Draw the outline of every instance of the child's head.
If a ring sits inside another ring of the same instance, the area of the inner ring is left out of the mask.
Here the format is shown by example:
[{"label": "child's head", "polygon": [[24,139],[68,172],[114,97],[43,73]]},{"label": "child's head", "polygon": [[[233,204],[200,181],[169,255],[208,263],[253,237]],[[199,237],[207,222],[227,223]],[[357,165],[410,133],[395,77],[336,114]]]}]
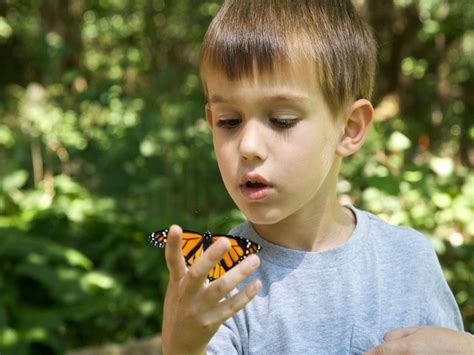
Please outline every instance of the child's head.
[{"label": "child's head", "polygon": [[350,101],[363,98],[370,99],[372,93],[376,63],[376,50],[371,31],[356,11],[350,0],[227,0],[223,5],[211,23],[204,39],[202,47],[200,68],[204,86],[206,91],[206,70],[220,70],[230,81],[261,74],[270,74],[287,65],[305,66],[308,73],[316,81],[331,112],[336,116]]},{"label": "child's head", "polygon": [[255,224],[274,224],[292,217],[306,221],[327,205],[335,205],[335,190],[341,157],[349,155],[359,149],[366,137],[373,110],[368,99],[372,90],[375,62],[375,46],[369,30],[358,16],[349,0],[226,0],[211,24],[203,42],[200,70],[204,88],[209,100],[206,109],[207,120],[212,128],[214,145],[219,166],[226,187],[234,201],[249,220]]}]

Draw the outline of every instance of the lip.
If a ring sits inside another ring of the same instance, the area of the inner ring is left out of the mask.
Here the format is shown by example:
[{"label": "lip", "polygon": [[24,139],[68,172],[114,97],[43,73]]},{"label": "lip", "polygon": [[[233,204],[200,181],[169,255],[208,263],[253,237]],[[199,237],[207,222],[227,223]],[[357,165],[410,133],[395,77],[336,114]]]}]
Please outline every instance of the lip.
[{"label": "lip", "polygon": [[[263,199],[273,192],[273,187],[267,179],[257,173],[251,172],[243,175],[240,181],[240,191],[244,197],[250,200],[259,200]],[[265,186],[255,187],[248,187],[246,183],[250,181],[259,183]]]},{"label": "lip", "polygon": [[245,173],[240,180],[240,185],[244,185],[249,181],[253,181],[270,186],[270,183],[264,177],[257,173],[253,172],[248,172],[250,173]]}]

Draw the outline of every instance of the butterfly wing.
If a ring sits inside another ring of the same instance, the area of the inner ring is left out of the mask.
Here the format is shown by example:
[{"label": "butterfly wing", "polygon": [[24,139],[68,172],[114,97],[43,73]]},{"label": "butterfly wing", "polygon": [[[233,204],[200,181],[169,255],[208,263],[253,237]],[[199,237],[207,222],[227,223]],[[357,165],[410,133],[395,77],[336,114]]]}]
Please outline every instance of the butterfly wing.
[{"label": "butterfly wing", "polygon": [[201,255],[203,251],[203,236],[199,233],[187,230],[183,230],[182,239],[182,250],[187,266],[191,266],[195,261]]},{"label": "butterfly wing", "polygon": [[[231,248],[224,256],[211,270],[208,275],[208,279],[212,281],[217,279],[251,254],[258,253],[261,249],[260,245],[245,238],[229,235],[213,235],[211,238],[211,244],[221,237],[227,237],[231,244]],[[188,230],[183,230],[182,237],[182,252],[188,267],[192,265],[203,252],[205,248],[204,244],[204,236],[200,233]],[[165,248],[167,243],[168,229],[152,232],[148,237],[148,240],[151,245],[161,248]],[[209,238],[210,234],[206,236]]]},{"label": "butterfly wing", "polygon": [[[199,233],[187,230],[183,230],[182,237],[182,252],[186,262],[187,266],[191,266],[198,257],[202,254],[203,248],[203,236]],[[155,231],[148,236],[148,242],[153,246],[161,248],[165,248],[167,243],[168,229],[163,230]]]},{"label": "butterfly wing", "polygon": [[231,248],[217,264],[211,270],[208,275],[209,280],[212,281],[219,278],[226,272],[238,264],[247,257],[252,254],[259,252],[261,248],[260,245],[247,239],[238,236],[226,235],[213,235],[212,238],[212,244],[218,239],[224,237],[228,238],[231,244]]},{"label": "butterfly wing", "polygon": [[156,247],[163,248],[165,248],[167,241],[168,228],[163,230],[155,231],[148,236],[147,239],[150,244]]}]

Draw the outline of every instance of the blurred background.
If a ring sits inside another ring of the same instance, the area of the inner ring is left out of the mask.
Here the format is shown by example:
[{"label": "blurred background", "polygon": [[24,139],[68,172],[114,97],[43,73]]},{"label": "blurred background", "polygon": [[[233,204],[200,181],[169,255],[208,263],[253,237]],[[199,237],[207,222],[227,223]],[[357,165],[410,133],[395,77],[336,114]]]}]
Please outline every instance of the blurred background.
[{"label": "blurred background", "polygon": [[[244,219],[227,194],[220,179],[203,110],[204,103],[197,67],[201,38],[222,1],[172,0],[0,0],[0,353],[5,354],[60,354],[69,349],[108,342],[125,342],[159,333],[167,274],[162,251],[146,244],[147,233],[177,223],[191,229],[224,232]],[[362,152],[346,160],[338,187],[341,201],[371,211],[391,223],[411,226],[430,236],[463,315],[466,330],[474,332],[474,6],[473,0],[358,0],[354,2],[374,28],[379,48],[379,70],[374,99],[377,120]]]}]

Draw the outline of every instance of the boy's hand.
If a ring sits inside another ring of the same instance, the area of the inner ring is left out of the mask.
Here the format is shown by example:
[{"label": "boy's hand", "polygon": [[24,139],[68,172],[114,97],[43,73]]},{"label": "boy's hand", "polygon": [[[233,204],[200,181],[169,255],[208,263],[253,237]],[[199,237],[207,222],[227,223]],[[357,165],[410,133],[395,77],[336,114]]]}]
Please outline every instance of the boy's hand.
[{"label": "boy's hand", "polygon": [[189,269],[187,268],[182,254],[181,245],[182,229],[174,224],[169,230],[165,252],[166,261],[170,276],[164,304],[164,316],[162,334],[163,350],[164,354],[204,354],[207,345],[222,323],[243,308],[259,291],[262,283],[258,280],[252,281],[236,294],[228,299],[222,300],[226,295],[258,268],[260,259],[255,255],[251,255],[238,265],[227,272],[221,277],[209,285],[204,284],[208,273],[230,248],[230,242],[225,238],[221,238],[210,246],[202,256],[197,259]]},{"label": "boy's hand", "polygon": [[474,337],[464,333],[445,328],[425,326],[421,327],[412,327],[393,330],[385,334],[384,339],[384,343],[368,350],[365,355],[372,355],[431,354],[474,354]]}]

